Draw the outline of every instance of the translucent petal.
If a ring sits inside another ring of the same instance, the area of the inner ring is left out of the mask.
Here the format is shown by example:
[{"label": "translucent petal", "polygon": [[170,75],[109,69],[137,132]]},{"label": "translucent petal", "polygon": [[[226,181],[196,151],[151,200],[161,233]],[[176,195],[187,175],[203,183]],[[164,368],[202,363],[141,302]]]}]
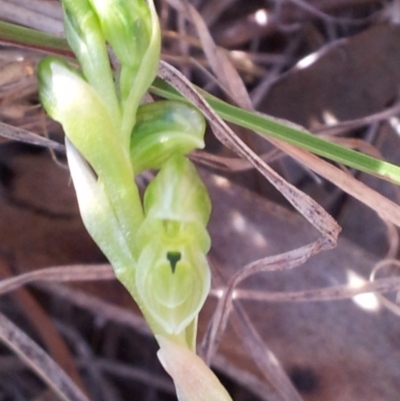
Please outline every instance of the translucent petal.
[{"label": "translucent petal", "polygon": [[[163,329],[167,334],[177,334],[182,333],[198,314],[208,294],[210,287],[210,272],[206,258],[197,248],[191,247],[170,248],[152,243],[146,247],[141,254],[138,261],[136,273],[136,284],[142,306]],[[171,254],[179,255],[176,259],[171,258]]]}]

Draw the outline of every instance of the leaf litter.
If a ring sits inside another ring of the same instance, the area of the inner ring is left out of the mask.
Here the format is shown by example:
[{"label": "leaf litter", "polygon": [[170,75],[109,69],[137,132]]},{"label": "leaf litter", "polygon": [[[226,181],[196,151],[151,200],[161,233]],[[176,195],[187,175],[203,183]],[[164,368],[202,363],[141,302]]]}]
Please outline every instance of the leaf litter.
[{"label": "leaf litter", "polygon": [[[291,268],[300,265],[307,259],[321,250],[333,247],[336,243],[340,229],[336,222],[312,199],[280,176],[258,156],[222,121],[213,112],[185,78],[164,62],[160,69],[160,75],[192,100],[205,114],[214,130],[215,135],[226,146],[261,172],[311,224],[317,228],[322,236],[314,242],[274,256],[269,256],[252,262],[236,273],[229,281],[224,290],[224,295],[220,299],[213,322],[203,345],[206,359],[210,360],[228,319],[230,310],[234,308],[235,312],[233,317],[236,329],[243,338],[248,350],[254,357],[256,364],[265,369],[265,374],[270,382],[271,399],[300,399],[297,393],[287,379],[286,375],[264,343],[260,338],[244,310],[238,302],[233,300],[233,293],[243,291],[236,287],[249,276],[264,271]],[[341,170],[315,156],[286,144],[273,140],[268,141],[292,157],[368,205],[384,218],[399,226],[400,220],[398,206]],[[196,27],[207,59],[217,79],[238,105],[251,109],[251,102],[244,84],[224,52],[215,45],[201,16],[187,3],[171,1],[174,7],[178,8],[182,19],[179,26],[183,26],[182,20],[191,20]],[[343,286],[299,292],[295,295],[280,293],[270,295],[269,302],[284,299],[288,301],[296,299],[321,299],[325,296],[329,299],[351,298],[358,291],[388,290],[397,289],[397,280],[381,279],[372,284],[368,284],[356,290]],[[62,151],[62,147],[42,137],[37,137],[28,132],[8,126],[2,125],[2,129],[10,138],[35,143],[41,146],[52,147]],[[78,268],[73,274],[76,279],[94,278],[99,272],[94,266],[92,270],[84,271]],[[325,18],[327,14],[310,12],[320,18]],[[182,46],[180,51],[189,52],[188,46]],[[54,279],[49,273],[43,273],[48,280]],[[224,161],[228,169],[230,162],[225,157]],[[262,297],[259,293],[253,293],[253,298]],[[259,357],[267,352],[268,358]],[[327,23],[332,23],[331,18],[327,18]],[[309,12],[315,9],[307,6]],[[339,24],[345,22],[338,19]]]}]

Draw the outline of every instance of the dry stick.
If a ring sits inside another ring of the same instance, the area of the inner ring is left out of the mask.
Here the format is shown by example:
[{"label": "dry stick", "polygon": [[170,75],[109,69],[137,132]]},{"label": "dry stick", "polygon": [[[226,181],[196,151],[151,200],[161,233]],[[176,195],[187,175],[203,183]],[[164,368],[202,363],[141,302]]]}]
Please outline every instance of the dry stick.
[{"label": "dry stick", "polygon": [[30,10],[22,6],[14,4],[10,1],[0,0],[0,18],[4,20],[12,21],[12,22],[52,34],[61,35],[63,31],[63,24],[61,20],[48,16],[42,14],[42,13]]},{"label": "dry stick", "polygon": [[347,299],[351,298],[360,294],[371,293],[386,293],[400,290],[400,278],[385,278],[379,279],[373,282],[365,282],[361,287],[351,287],[347,284],[337,285],[329,287],[291,292],[269,292],[253,290],[239,289],[234,289],[234,300],[248,300],[260,302],[300,302],[333,301]]},{"label": "dry stick", "polygon": [[89,311],[104,321],[110,321],[118,323],[135,330],[141,334],[152,336],[152,333],[144,318],[128,309],[111,304],[96,297],[88,294],[81,290],[74,289],[61,284],[54,284],[43,283],[34,285],[37,287],[56,297],[61,298],[78,307]]},{"label": "dry stick", "polygon": [[334,219],[317,203],[308,196],[286,181],[269,166],[237,137],[224,121],[217,116],[217,115],[200,94],[196,91],[188,80],[174,68],[161,60],[158,75],[173,86],[186,98],[199,108],[208,120],[212,127],[216,136],[221,143],[243,158],[247,160],[291,203],[293,207],[297,210],[320,232],[324,235],[325,241],[325,245],[324,249],[329,249],[336,245],[337,237],[340,231],[340,228]]},{"label": "dry stick", "polygon": [[288,1],[294,4],[294,5],[316,17],[317,17],[326,22],[339,24],[346,25],[357,25],[364,24],[372,19],[371,15],[363,18],[357,19],[343,17],[338,17],[330,15],[305,1],[306,0],[290,0]]},{"label": "dry stick", "polygon": [[68,401],[90,401],[56,363],[33,341],[20,329],[4,315],[0,313],[0,339],[34,370],[63,400]]},{"label": "dry stick", "polygon": [[210,359],[214,351],[213,347],[217,346],[220,339],[221,335],[216,333],[224,332],[227,324],[230,312],[232,308],[233,299],[232,295],[238,285],[247,278],[252,275],[260,272],[269,271],[286,270],[295,268],[303,264],[312,256],[318,253],[325,245],[325,241],[323,237],[315,242],[291,251],[277,255],[267,257],[250,263],[236,273],[229,281],[228,285],[225,290],[217,307],[214,319],[217,323],[208,335],[215,340],[210,342],[210,346],[206,355],[206,360]]},{"label": "dry stick", "polygon": [[[321,288],[292,292],[268,292],[240,289],[234,289],[234,299],[244,299],[262,302],[288,302],[292,301],[303,302],[337,300],[346,299],[363,293],[374,292],[385,293],[400,290],[400,278],[390,278],[386,278],[376,279],[372,282],[366,282],[360,286],[354,287],[349,287],[346,283],[325,288]],[[8,293],[27,284],[37,284],[47,282],[64,282],[87,281],[114,280],[115,276],[111,265],[79,265],[74,266],[50,267],[19,275],[9,279],[0,280],[0,296]],[[264,264],[272,271],[276,268],[276,258],[282,258],[284,254],[266,258],[251,263],[244,268],[245,271],[240,281],[244,280],[250,274],[254,274],[255,270],[264,271]],[[211,296],[221,297],[220,292],[222,288],[217,288],[211,291]],[[97,304],[93,309],[99,309]],[[234,280],[239,279],[234,276]],[[383,262],[388,263],[385,259]]]},{"label": "dry stick", "polygon": [[[389,221],[400,227],[400,208],[396,204],[360,182],[349,175],[347,175],[332,165],[307,151],[297,148],[282,141],[267,137],[263,134],[258,133],[263,139],[268,141],[310,169],[332,182],[340,188],[368,206],[378,213],[381,217]],[[224,53],[215,44],[211,36],[208,32],[208,29],[198,12],[184,0],[177,2],[177,0],[168,0],[172,5],[178,9],[186,8],[193,22],[196,27],[200,38],[203,44],[204,51],[209,59],[214,72],[227,88],[231,88],[230,95],[238,102],[240,106],[246,109],[253,110],[250,99],[245,88],[242,80],[238,73]],[[306,130],[304,128],[291,123],[294,129]],[[274,117],[266,116],[272,119]]]},{"label": "dry stick", "polygon": [[[252,164],[246,160],[240,158],[221,156],[204,151],[199,150],[193,152],[189,155],[190,159],[202,165],[205,165],[219,171],[236,172],[249,170],[254,168]],[[278,149],[275,148],[270,151],[258,156],[262,159],[267,163],[270,163],[280,158],[285,154]]]},{"label": "dry stick", "polygon": [[115,274],[111,266],[107,264],[108,265],[85,265],[67,266],[46,268],[37,270],[7,279],[0,281],[0,295],[1,295],[14,290],[21,286],[32,282],[49,281],[51,282],[56,281],[60,282],[81,281],[87,281],[110,280],[115,279]]},{"label": "dry stick", "polygon": [[38,13],[42,15],[46,15],[55,19],[62,21],[63,17],[62,12],[61,5],[59,2],[51,0],[4,0],[7,2],[20,6],[24,8]]},{"label": "dry stick", "polygon": [[[393,313],[399,316],[400,316],[399,294],[399,292],[396,297],[396,303],[389,300],[384,296],[380,294],[376,294],[381,303]],[[389,260],[391,259],[385,259],[387,260],[383,260],[376,264],[372,271],[370,275],[370,281],[372,281],[373,282],[378,271],[384,268],[384,267],[392,265],[397,267],[398,269],[400,266],[400,261],[395,259]]]},{"label": "dry stick", "polygon": [[[266,384],[268,387],[268,400],[275,401],[288,400],[286,401],[301,400],[299,395],[295,389],[273,353],[263,341],[240,303],[238,302],[233,303],[233,293],[228,295],[229,289],[225,291],[222,301],[218,304],[211,326],[211,330],[207,332],[206,337],[218,324],[226,326],[230,311],[234,306],[234,311],[230,320],[234,330],[240,339],[265,378]],[[288,268],[293,268],[304,263],[300,250],[296,250],[298,255],[297,261],[293,252],[275,256],[270,258],[268,265],[272,270],[278,270]],[[263,267],[257,262],[249,264],[243,271],[239,271],[236,275],[237,280],[232,280],[232,291],[240,280],[240,278],[245,278],[245,269],[250,276],[252,270],[256,270]],[[226,282],[226,278],[222,278],[224,275],[217,265],[217,281]],[[208,345],[215,346],[216,340],[211,340]],[[225,330],[220,328],[219,333]],[[306,255],[309,250],[305,250]]]},{"label": "dry stick", "polygon": [[[335,246],[340,228],[334,220],[321,206],[287,182],[281,177],[243,143],[215,113],[208,104],[182,75],[166,63],[162,62],[159,71],[159,75],[173,86],[200,109],[210,122],[217,137],[223,144],[247,160],[271,182],[304,217],[322,233],[323,237],[311,244],[296,250],[300,255],[295,254],[294,258],[298,257],[302,261],[295,265],[300,265],[312,255],[324,249],[328,249]],[[268,380],[274,379],[273,383],[277,391],[286,400],[299,400],[298,396],[292,385],[284,378],[280,377],[283,371],[272,364],[267,364],[263,358],[257,358],[255,361]],[[224,327],[219,328],[220,319],[214,318],[209,337],[210,348],[205,361],[210,358],[214,351],[213,344],[216,348],[222,336]],[[220,302],[219,310],[224,310],[228,305]],[[264,354],[268,357],[269,352],[263,343]],[[282,261],[291,263],[286,254]],[[229,310],[225,310],[224,317],[229,317]],[[260,263],[261,268],[265,270],[268,266]],[[278,388],[283,382],[287,384],[282,388]],[[246,340],[245,344],[249,346],[251,342]]]},{"label": "dry stick", "polygon": [[296,147],[268,137],[269,141],[286,153],[313,171],[330,181],[335,185],[361,202],[368,206],[378,214],[382,218],[400,227],[400,207],[390,200],[340,169],[309,152],[300,149]]},{"label": "dry stick", "polygon": [[[81,390],[87,394],[82,378],[79,373],[76,365],[69,349],[60,334],[56,329],[53,322],[50,317],[43,308],[26,288],[20,288],[12,294],[15,301],[19,304],[20,308],[37,333],[40,337],[44,345],[54,360],[68,375]],[[4,277],[9,278],[12,274],[10,266],[4,261],[0,260],[0,277]]]},{"label": "dry stick", "polygon": [[342,121],[332,125],[326,126],[311,130],[311,132],[320,134],[329,135],[334,135],[343,134],[350,130],[365,126],[375,122],[379,122],[390,119],[392,117],[397,116],[400,112],[400,102],[397,102],[392,106],[382,111],[377,112],[364,117],[359,118],[351,120]]},{"label": "dry stick", "polygon": [[210,326],[204,338],[203,344],[205,349],[205,357],[206,361],[210,361],[221,340],[229,319],[232,308],[233,306],[235,312],[232,316],[232,322],[235,330],[251,354],[253,359],[266,379],[272,386],[274,390],[271,395],[275,393],[279,395],[284,400],[300,400],[299,396],[276,359],[257,333],[246,313],[238,302],[233,303],[233,293],[237,285],[248,277],[259,272],[291,269],[299,266],[305,263],[308,258],[317,253],[325,246],[325,239],[322,237],[314,243],[305,246],[282,254],[264,258],[249,264],[235,274],[230,280],[219,301]]},{"label": "dry stick", "polygon": [[21,128],[14,127],[10,125],[0,122],[0,136],[9,139],[30,144],[44,147],[55,150],[60,152],[65,153],[65,149],[64,145],[28,131]]},{"label": "dry stick", "polygon": [[213,70],[219,72],[218,77],[224,87],[235,101],[243,107],[247,109],[251,109],[252,105],[245,86],[241,79],[232,79],[237,75],[237,71],[225,53],[220,47],[216,46],[206,24],[196,9],[186,0],[168,0],[169,3],[175,8],[181,12],[186,12],[194,23],[197,29],[197,32],[206,54],[208,60]]},{"label": "dry stick", "polygon": [[302,399],[293,385],[272,351],[268,349],[246,313],[238,302],[235,306],[235,314],[232,315],[232,324],[237,334],[241,339],[251,354],[253,359],[264,374],[264,376],[272,389],[268,394],[268,400],[272,401],[276,400],[297,401],[302,401]]}]

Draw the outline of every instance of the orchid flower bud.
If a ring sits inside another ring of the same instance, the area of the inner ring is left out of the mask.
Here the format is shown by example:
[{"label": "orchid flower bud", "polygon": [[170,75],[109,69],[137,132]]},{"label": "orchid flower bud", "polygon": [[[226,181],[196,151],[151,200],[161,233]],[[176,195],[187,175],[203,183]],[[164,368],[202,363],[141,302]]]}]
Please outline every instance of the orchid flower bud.
[{"label": "orchid flower bud", "polygon": [[133,235],[136,229],[142,222],[143,214],[138,190],[133,180],[134,176],[129,157],[129,148],[124,149],[118,137],[118,128],[107,106],[96,91],[74,70],[65,63],[55,58],[46,58],[41,61],[38,67],[38,76],[40,84],[40,90],[39,94],[43,105],[50,116],[57,121],[61,123],[68,138],[94,170],[100,183],[102,184],[120,223],[121,227],[129,242],[132,250],[134,249]]},{"label": "orchid flower bud", "polygon": [[150,43],[152,31],[150,10],[147,4],[144,0],[128,0],[124,1],[116,0],[89,0],[98,17],[104,35],[107,41],[112,47],[121,64],[137,68],[141,61],[142,56],[146,51]]},{"label": "orchid flower bud", "polygon": [[132,165],[136,174],[147,169],[159,169],[172,155],[176,154],[185,155],[195,149],[204,148],[204,142],[205,121],[201,114],[193,107],[185,103],[173,101],[160,101],[139,106],[136,123],[131,137],[130,152]]},{"label": "orchid flower bud", "polygon": [[67,39],[69,44],[79,61],[83,71],[85,78],[89,83],[99,94],[106,104],[116,122],[120,119],[120,108],[116,94],[114,80],[107,51],[105,38],[101,30],[99,21],[88,0],[63,0],[64,20],[64,26]]}]

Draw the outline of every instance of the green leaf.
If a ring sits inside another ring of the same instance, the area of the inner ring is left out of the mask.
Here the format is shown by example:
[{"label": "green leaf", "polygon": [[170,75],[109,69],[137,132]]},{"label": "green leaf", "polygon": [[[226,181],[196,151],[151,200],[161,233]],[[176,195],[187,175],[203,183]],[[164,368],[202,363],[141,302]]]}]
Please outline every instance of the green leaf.
[{"label": "green leaf", "polygon": [[2,21],[0,21],[0,42],[26,47],[32,49],[38,49],[43,51],[50,52],[69,57],[73,56],[72,52],[65,39],[54,36],[49,34]]},{"label": "green leaf", "polygon": [[[292,124],[279,120],[271,118],[260,113],[248,111],[229,104],[211,95],[204,91],[200,91],[210,105],[221,118],[229,122],[265,135],[278,139],[296,146],[328,159],[376,176],[380,178],[400,185],[400,167],[390,163],[347,148],[328,141],[301,129],[294,128]],[[167,99],[184,101],[183,96],[178,93],[175,89],[165,82],[157,78],[154,82],[150,91]]]}]

